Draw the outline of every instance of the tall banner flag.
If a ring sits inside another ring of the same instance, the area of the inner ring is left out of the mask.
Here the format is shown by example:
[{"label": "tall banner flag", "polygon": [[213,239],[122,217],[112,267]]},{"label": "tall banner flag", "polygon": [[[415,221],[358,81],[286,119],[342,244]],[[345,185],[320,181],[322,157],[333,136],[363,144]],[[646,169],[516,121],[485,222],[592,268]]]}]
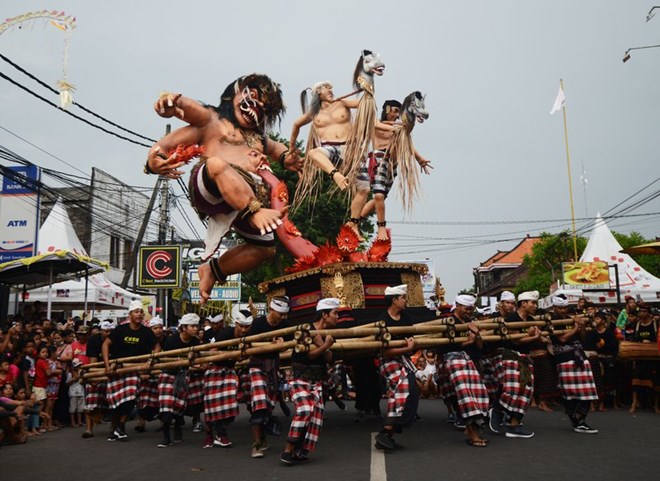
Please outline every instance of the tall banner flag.
[{"label": "tall banner flag", "polygon": [[36,255],[37,241],[39,226],[39,194],[38,183],[40,179],[40,169],[34,165],[14,166],[4,168],[5,173],[2,179],[2,189],[0,193],[0,263],[8,262],[17,259],[29,257]]},{"label": "tall banner flag", "polygon": [[553,114],[560,110],[564,107],[566,102],[566,98],[563,90],[563,86],[560,85],[557,95],[551,110],[549,114]]}]

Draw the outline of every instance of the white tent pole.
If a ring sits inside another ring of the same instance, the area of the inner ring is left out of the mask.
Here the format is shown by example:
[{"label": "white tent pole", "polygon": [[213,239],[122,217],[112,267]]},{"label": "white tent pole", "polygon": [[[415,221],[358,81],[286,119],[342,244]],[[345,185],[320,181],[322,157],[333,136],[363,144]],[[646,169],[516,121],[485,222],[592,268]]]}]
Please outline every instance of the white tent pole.
[{"label": "white tent pole", "polygon": [[48,289],[47,306],[47,319],[51,320],[52,322],[51,316],[52,298],[52,294],[53,272],[53,267],[51,263],[49,270],[49,285]]},{"label": "white tent pole", "polygon": [[87,315],[86,316],[87,312],[88,290],[88,284],[89,280],[88,267],[86,267],[85,270],[85,286],[84,303],[83,322],[85,326],[88,324]]}]

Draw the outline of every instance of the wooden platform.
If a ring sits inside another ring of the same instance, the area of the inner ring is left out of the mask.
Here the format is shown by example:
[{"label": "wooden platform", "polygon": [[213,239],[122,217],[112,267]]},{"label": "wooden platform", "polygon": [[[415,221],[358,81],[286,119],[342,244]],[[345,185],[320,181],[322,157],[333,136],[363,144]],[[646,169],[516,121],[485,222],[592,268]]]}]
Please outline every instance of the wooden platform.
[{"label": "wooden platform", "polygon": [[366,321],[375,320],[379,313],[385,310],[384,291],[387,286],[408,284],[408,311],[418,321],[434,318],[436,314],[425,307],[421,275],[427,272],[426,264],[386,262],[379,263],[363,262],[354,263],[335,263],[283,276],[259,284],[260,292],[267,294],[268,303],[273,296],[287,295],[291,300],[291,310],[288,317],[295,322],[308,322],[315,317],[315,305],[321,298],[336,297],[341,300],[342,321]]}]

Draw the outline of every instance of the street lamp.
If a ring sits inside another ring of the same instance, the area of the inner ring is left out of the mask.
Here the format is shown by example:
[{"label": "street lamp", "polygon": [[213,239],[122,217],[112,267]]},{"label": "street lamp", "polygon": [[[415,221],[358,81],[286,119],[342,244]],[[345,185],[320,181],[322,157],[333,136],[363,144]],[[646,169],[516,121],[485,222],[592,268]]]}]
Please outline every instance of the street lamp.
[{"label": "street lamp", "polygon": [[656,48],[660,47],[660,45],[653,45],[651,46],[645,46],[629,48],[629,49],[625,51],[623,59],[623,63],[627,62],[630,58],[631,57],[629,53],[630,51],[634,50],[645,49]]},{"label": "street lamp", "polygon": [[653,11],[658,8],[660,8],[660,6],[653,6],[649,11],[646,18],[646,22],[649,22],[655,15],[655,13]]}]

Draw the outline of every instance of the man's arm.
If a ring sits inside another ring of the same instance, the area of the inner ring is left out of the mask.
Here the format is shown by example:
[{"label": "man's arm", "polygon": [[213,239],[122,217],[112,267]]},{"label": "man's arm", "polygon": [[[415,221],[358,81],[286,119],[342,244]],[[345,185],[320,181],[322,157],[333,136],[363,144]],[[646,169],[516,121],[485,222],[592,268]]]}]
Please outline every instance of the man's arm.
[{"label": "man's arm", "polygon": [[107,375],[111,372],[110,365],[110,361],[109,357],[110,353],[110,347],[112,343],[112,342],[108,336],[104,341],[102,347],[102,355],[105,366],[106,375]]},{"label": "man's arm", "polygon": [[415,158],[419,164],[422,171],[424,173],[428,175],[430,173],[428,169],[433,169],[433,166],[430,165],[431,161],[426,159],[414,148],[413,149]]},{"label": "man's arm", "polygon": [[397,130],[399,128],[394,125],[394,123],[388,121],[384,122],[379,120],[376,120],[375,127],[377,130],[389,132],[393,132]]},{"label": "man's arm", "polygon": [[282,143],[270,139],[266,139],[265,148],[265,154],[272,159],[278,160],[285,169],[296,172],[302,169],[303,159],[298,153],[296,149],[293,147],[289,149]]},{"label": "man's arm", "polygon": [[216,112],[194,100],[177,93],[163,92],[154,105],[154,109],[158,115],[164,118],[168,118],[175,117],[186,122],[190,125],[198,127],[205,127],[211,120]]},{"label": "man's arm", "polygon": [[416,350],[416,342],[413,336],[405,339],[407,343],[405,347],[392,348],[386,349],[381,352],[385,358],[393,358],[397,357],[401,355],[407,354]]},{"label": "man's arm", "polygon": [[17,325],[13,325],[8,331],[4,337],[2,344],[0,346],[0,352],[7,352],[13,350],[13,343],[11,343],[12,337],[16,336],[20,333],[20,329]]},{"label": "man's arm", "polygon": [[574,327],[568,332],[561,335],[557,336],[557,339],[562,343],[566,343],[578,333],[584,325],[583,321],[581,316],[573,316],[574,323]]},{"label": "man's arm", "polygon": [[305,125],[310,123],[313,119],[311,112],[307,112],[307,113],[303,115],[294,121],[291,135],[289,140],[289,144],[292,150],[296,149],[296,145],[298,136],[301,128]]},{"label": "man's arm", "polygon": [[184,162],[178,162],[174,156],[168,156],[168,152],[180,145],[188,145],[201,144],[202,138],[203,130],[197,127],[190,126],[186,126],[176,130],[165,136],[155,143],[149,151],[145,168],[145,172],[166,176],[172,178],[179,178],[184,173],[179,168],[183,166]]},{"label": "man's arm", "polygon": [[344,106],[350,109],[355,109],[357,108],[359,103],[359,99],[350,99],[346,98],[348,99],[342,99],[341,101]]}]

